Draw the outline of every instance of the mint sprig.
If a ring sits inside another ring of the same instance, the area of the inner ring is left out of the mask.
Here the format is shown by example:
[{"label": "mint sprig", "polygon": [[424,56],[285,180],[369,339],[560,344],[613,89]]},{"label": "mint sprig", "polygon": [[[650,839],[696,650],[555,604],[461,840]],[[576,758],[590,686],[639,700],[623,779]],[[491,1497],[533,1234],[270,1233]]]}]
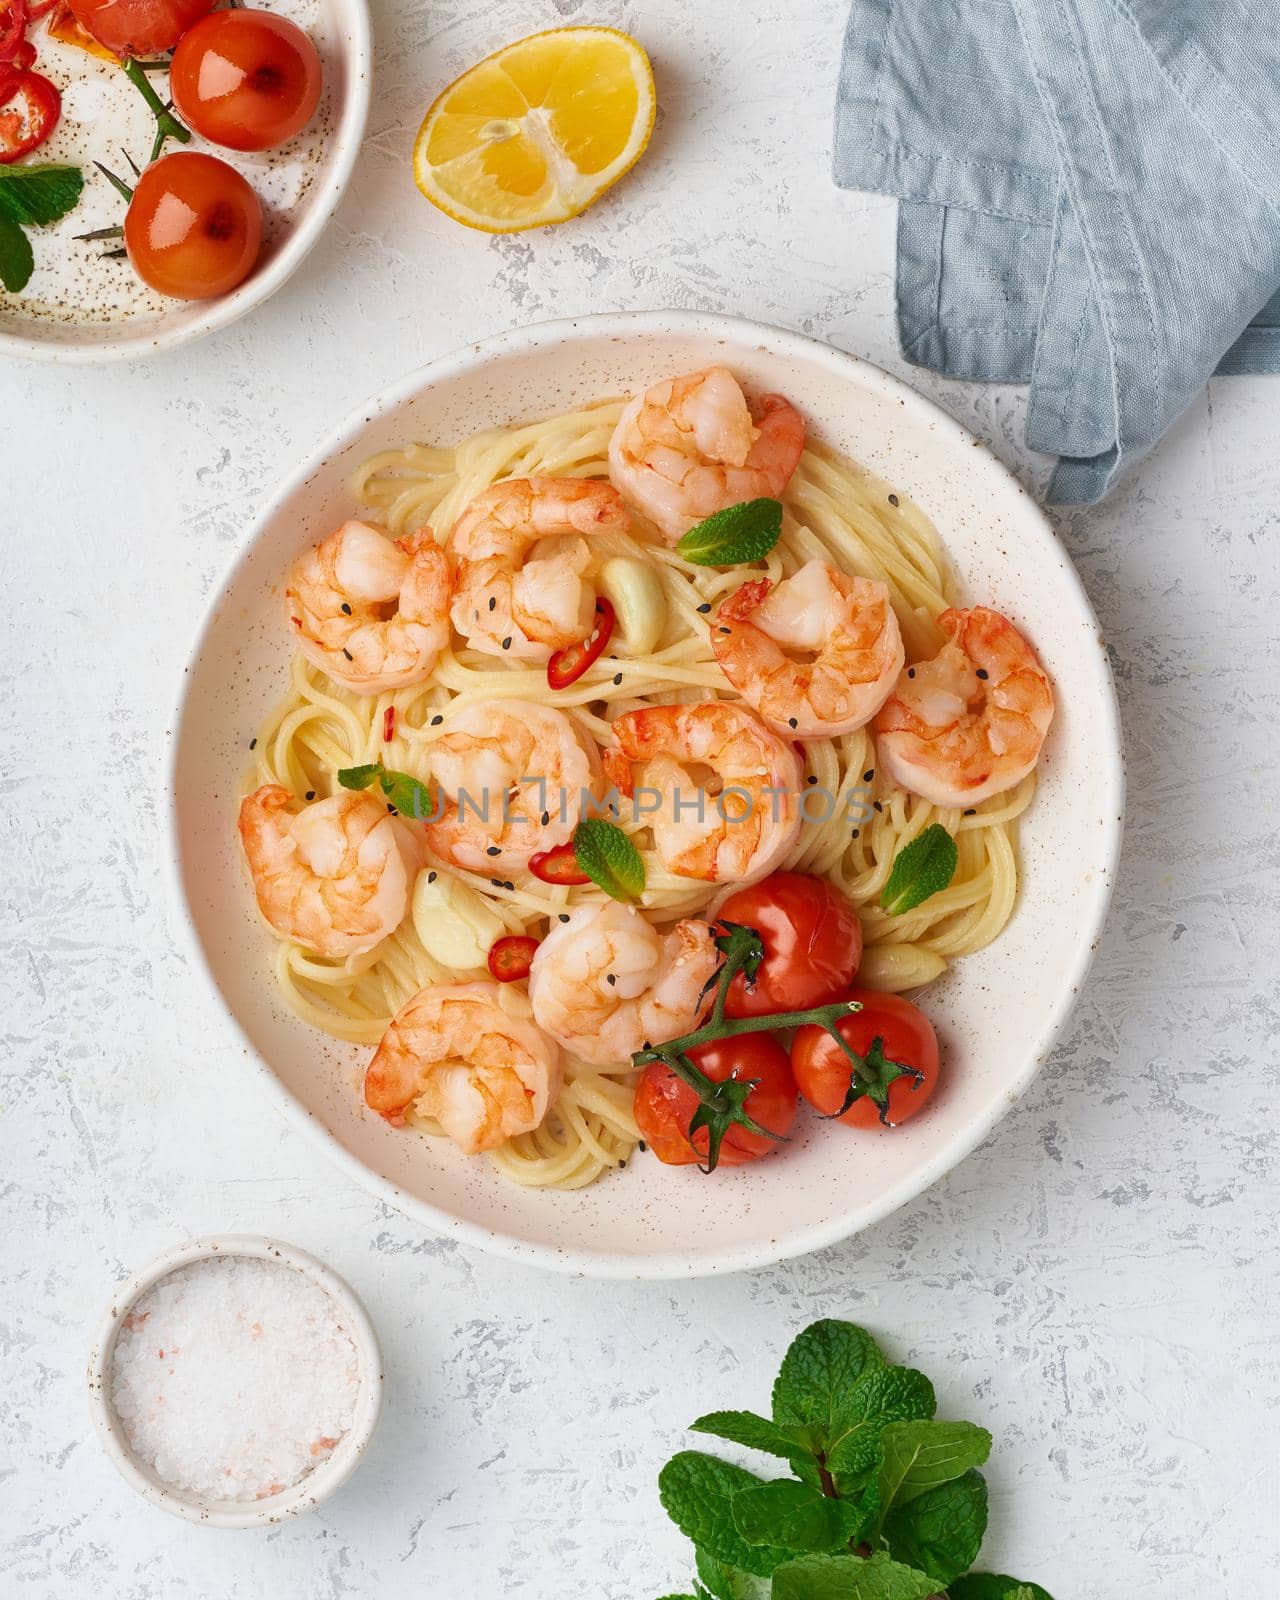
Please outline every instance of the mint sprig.
[{"label": "mint sprig", "polygon": [[696,565],[719,567],[742,564],[762,559],[773,549],[781,535],[783,507],[779,500],[768,498],[759,498],[734,505],[712,514],[687,532],[678,542],[677,553],[685,560]]},{"label": "mint sprig", "polygon": [[958,849],[954,839],[941,824],[933,823],[902,849],[894,859],[889,878],[880,897],[880,906],[891,915],[902,915],[949,886],[954,876],[958,860]]},{"label": "mint sprig", "polygon": [[598,818],[579,821],[572,838],[574,853],[578,866],[599,887],[613,898],[627,904],[636,904],[644,892],[646,877],[643,861],[635,845],[622,829],[607,821]]},{"label": "mint sprig", "polygon": [[991,1452],[990,1433],[968,1422],[934,1421],[935,1395],[927,1376],[888,1361],[866,1329],[829,1318],[804,1329],[787,1351],[773,1389],[771,1418],[746,1410],[709,1411],[693,1428],[788,1461],[792,1476],[765,1481],[745,1469],[701,1452],[683,1451],[663,1468],[658,1481],[663,1507],[695,1544],[698,1572],[692,1600],[739,1600],[745,1592],[775,1600],[930,1600],[945,1591],[950,1600],[1051,1600],[1043,1588],[1000,1575],[967,1572],[977,1558],[987,1523],[987,1486],[977,1468]]},{"label": "mint sprig", "polygon": [[429,787],[411,775],[385,768],[382,763],[378,762],[339,770],[336,777],[341,786],[350,790],[365,790],[377,783],[393,810],[408,819],[426,822],[438,821],[441,814]]},{"label": "mint sprig", "polygon": [[83,175],[78,167],[56,164],[38,163],[24,166],[0,166],[0,282],[7,291],[16,293],[29,283],[34,267],[33,250],[24,228],[51,225],[77,205],[83,188]]}]

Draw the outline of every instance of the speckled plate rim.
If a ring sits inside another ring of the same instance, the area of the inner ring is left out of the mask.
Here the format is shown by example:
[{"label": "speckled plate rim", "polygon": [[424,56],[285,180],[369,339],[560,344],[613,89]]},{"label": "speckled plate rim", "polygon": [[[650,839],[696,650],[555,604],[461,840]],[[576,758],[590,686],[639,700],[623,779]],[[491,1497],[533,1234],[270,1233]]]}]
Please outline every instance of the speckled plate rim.
[{"label": "speckled plate rim", "polygon": [[[334,1493],[356,1469],[375,1430],[383,1400],[382,1352],[370,1318],[352,1288],[326,1264],[302,1249],[263,1235],[218,1235],[197,1239],[167,1250],[115,1291],[90,1355],[87,1373],[90,1405],[97,1433],[110,1460],[129,1485],[153,1504],[180,1518],[213,1527],[244,1528],[271,1525],[314,1507]],[[291,1489],[264,1500],[243,1505],[232,1502],[195,1502],[166,1487],[140,1465],[130,1449],[109,1398],[110,1370],[118,1333],[131,1306],[156,1283],[182,1266],[220,1256],[238,1256],[280,1262],[295,1269],[326,1291],[342,1309],[357,1351],[360,1385],[352,1426],[327,1459]]]},{"label": "speckled plate rim", "polygon": [[368,0],[335,0],[342,14],[345,60],[345,80],[342,114],[333,135],[334,161],[304,216],[272,259],[234,291],[209,301],[205,314],[166,331],[164,325],[108,342],[43,339],[0,330],[0,355],[61,364],[95,365],[147,357],[178,348],[229,326],[267,300],[295,273],[314,247],[343,200],[363,145],[371,101],[373,62],[372,31]]},{"label": "speckled plate rim", "polygon": [[577,339],[628,338],[647,329],[724,341],[762,343],[777,354],[796,353],[857,381],[916,414],[952,445],[977,451],[990,472],[1010,482],[1025,499],[1025,536],[1045,544],[1061,568],[1062,586],[1099,638],[1102,634],[1088,597],[1069,556],[1046,518],[991,450],[936,404],[870,362],[793,331],[717,313],[652,310],[587,315],[531,324],[462,347],[407,374],[357,406],[264,501],[220,582],[212,588],[181,682],[170,731],[165,776],[168,810],[167,876],[192,966],[281,1113],[356,1182],[429,1230],[516,1262],[570,1275],[623,1280],[698,1278],[766,1267],[841,1242],[893,1213],[939,1180],[984,1140],[1037,1075],[1075,1003],[1092,959],[1110,903],[1123,830],[1124,766],[1118,702],[1106,653],[1097,651],[1099,720],[1095,728],[1097,759],[1105,789],[1096,867],[1075,961],[1063,970],[1056,1003],[1048,1009],[1022,1067],[1003,1094],[916,1170],[907,1173],[854,1218],[845,1216],[760,1244],[729,1249],[713,1263],[666,1250],[643,1257],[613,1251],[548,1248],[457,1217],[403,1191],[346,1149],[283,1084],[225,1001],[198,933],[182,877],[176,765],[194,667],[218,618],[224,597],[277,508],[384,413],[393,410],[433,383],[441,383],[493,357]]}]

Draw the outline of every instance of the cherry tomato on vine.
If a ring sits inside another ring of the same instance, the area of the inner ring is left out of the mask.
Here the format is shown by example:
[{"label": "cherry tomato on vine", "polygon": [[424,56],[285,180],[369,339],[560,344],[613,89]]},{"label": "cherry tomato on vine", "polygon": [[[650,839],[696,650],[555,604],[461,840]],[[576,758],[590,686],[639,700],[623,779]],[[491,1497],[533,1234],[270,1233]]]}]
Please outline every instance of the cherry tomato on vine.
[{"label": "cherry tomato on vine", "polygon": [[121,58],[153,56],[172,49],[191,25],[211,10],[215,0],[70,0],[71,9],[82,27],[110,51]]},{"label": "cherry tomato on vine", "polygon": [[[755,1123],[780,1137],[775,1140],[737,1124],[729,1126],[720,1149],[719,1166],[739,1166],[779,1149],[794,1120],[797,1106],[797,1093],[786,1051],[770,1034],[754,1033],[720,1039],[691,1049],[688,1056],[705,1076],[718,1084],[735,1075],[739,1082],[758,1081],[744,1101],[743,1110]],[[700,1104],[696,1091],[676,1076],[666,1064],[659,1062],[648,1065],[636,1089],[634,1113],[643,1138],[662,1163],[674,1165],[703,1164],[708,1156],[709,1130],[700,1126],[690,1140],[689,1125]]]},{"label": "cherry tomato on vine", "polygon": [[309,123],[317,108],[323,83],[320,57],[309,37],[292,21],[267,11],[241,8],[212,12],[184,33],[173,55],[169,87],[178,112],[194,130],[216,144],[243,151],[261,151],[286,142]]},{"label": "cherry tomato on vine", "polygon": [[138,181],[125,218],[124,239],[129,258],[142,280],[160,292],[181,299],[202,299],[224,294],[245,280],[257,260],[261,243],[262,213],[258,197],[243,177],[219,158],[195,152],[180,152],[166,156],[146,169]]},{"label": "cherry tomato on vine", "polygon": [[494,979],[500,982],[510,982],[522,979],[528,976],[539,941],[531,936],[509,935],[497,939],[489,949],[487,959],[488,968]]},{"label": "cherry tomato on vine", "polygon": [[750,983],[742,972],[733,978],[725,1004],[729,1017],[759,1016],[783,1011],[805,1009],[835,998],[851,984],[862,956],[862,930],[853,904],[827,879],[795,873],[777,873],[730,896],[719,910],[718,921],[742,924],[758,931],[764,946],[764,959]]},{"label": "cherry tomato on vine", "polygon": [[895,1126],[917,1114],[931,1098],[939,1076],[939,1048],[934,1028],[919,1008],[899,995],[854,989],[842,997],[860,1002],[863,1009],[836,1023],[841,1035],[865,1064],[858,1070],[823,1027],[809,1024],[797,1030],[791,1049],[791,1062],[799,1092],[820,1113],[831,1118],[848,1100],[855,1075],[870,1092],[853,1101],[837,1120],[855,1127]]}]

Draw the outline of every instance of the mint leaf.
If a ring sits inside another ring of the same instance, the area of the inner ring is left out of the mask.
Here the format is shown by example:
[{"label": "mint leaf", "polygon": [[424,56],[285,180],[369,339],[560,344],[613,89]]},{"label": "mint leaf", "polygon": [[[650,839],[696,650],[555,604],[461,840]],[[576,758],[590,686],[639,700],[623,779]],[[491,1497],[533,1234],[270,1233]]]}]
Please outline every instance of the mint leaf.
[{"label": "mint leaf", "polygon": [[902,849],[895,858],[890,875],[880,898],[880,906],[891,915],[899,915],[914,908],[949,885],[954,875],[958,859],[958,850],[954,839],[941,824],[933,823]]},{"label": "mint leaf", "polygon": [[728,507],[709,516],[686,533],[677,544],[677,553],[689,563],[706,566],[729,566],[763,559],[774,547],[781,534],[783,508],[780,500],[759,498]]},{"label": "mint leaf", "polygon": [[27,285],[34,269],[34,259],[30,243],[22,229],[17,223],[4,216],[0,216],[0,284],[10,292],[17,292]]},{"label": "mint leaf", "polygon": [[352,790],[366,790],[378,781],[384,795],[399,814],[418,821],[433,821],[438,819],[430,789],[411,775],[387,769],[379,762],[338,770],[337,781],[345,788]]},{"label": "mint leaf", "polygon": [[772,1600],[927,1600],[936,1593],[937,1585],[931,1577],[896,1562],[882,1552],[865,1559],[852,1555],[805,1555],[779,1566],[773,1575]]},{"label": "mint leaf", "polygon": [[970,1573],[953,1581],[949,1588],[950,1600],[1052,1600],[1047,1592],[1039,1585],[1021,1582],[1005,1575],[980,1573]]},{"label": "mint leaf", "polygon": [[978,1555],[987,1523],[987,1489],[982,1475],[973,1469],[959,1477],[926,1490],[904,1504],[892,1509],[881,1530],[893,1558],[929,1573],[939,1587],[945,1587],[970,1567]]},{"label": "mint leaf", "polygon": [[836,1477],[842,1493],[876,1465],[881,1434],[890,1423],[930,1419],[936,1408],[936,1397],[930,1380],[923,1374],[911,1368],[888,1366],[865,1374],[852,1389],[842,1412],[843,1432],[831,1440],[827,1450],[826,1467]]},{"label": "mint leaf", "polygon": [[337,770],[337,779],[340,785],[351,790],[364,790],[371,786],[381,776],[383,769],[381,762]]},{"label": "mint leaf", "polygon": [[83,175],[78,167],[55,164],[34,164],[21,166],[0,166],[0,217],[25,225],[47,225],[58,220],[77,204],[83,188]]},{"label": "mint leaf", "polygon": [[747,1411],[722,1411],[705,1415],[691,1424],[691,1430],[716,1436],[744,1446],[787,1459],[803,1458],[809,1454],[806,1444],[792,1433],[761,1417]]},{"label": "mint leaf", "polygon": [[659,1475],[659,1496],[665,1511],[681,1530],[699,1548],[727,1566],[767,1578],[781,1561],[786,1560],[791,1552],[767,1546],[749,1546],[737,1531],[731,1509],[731,1499],[745,1490],[759,1486],[761,1481],[748,1471],[700,1452],[681,1452],[666,1463]]},{"label": "mint leaf", "polygon": [[793,1341],[786,1353],[772,1392],[773,1421],[781,1427],[798,1428],[820,1450],[845,1431],[846,1420],[857,1421],[858,1413],[850,1395],[864,1374],[882,1369],[887,1364],[871,1336],[853,1323],[827,1319],[812,1324]]},{"label": "mint leaf", "polygon": [[700,1546],[695,1551],[696,1572],[701,1586],[713,1600],[738,1600],[732,1572],[726,1565]]},{"label": "mint leaf", "polygon": [[600,819],[590,819],[579,822],[573,834],[573,847],[578,866],[599,887],[616,900],[633,904],[639,900],[645,888],[645,870],[640,854],[628,836],[614,824]]},{"label": "mint leaf", "polygon": [[733,1498],[731,1508],[737,1530],[751,1546],[773,1544],[795,1551],[828,1551],[847,1546],[862,1520],[856,1507],[825,1495],[818,1489],[802,1482],[780,1480],[744,1490]]},{"label": "mint leaf", "polygon": [[884,1428],[880,1441],[879,1487],[882,1506],[886,1509],[907,1503],[929,1489],[961,1476],[967,1469],[984,1463],[990,1454],[992,1438],[986,1430],[965,1422],[913,1421],[893,1423]]}]

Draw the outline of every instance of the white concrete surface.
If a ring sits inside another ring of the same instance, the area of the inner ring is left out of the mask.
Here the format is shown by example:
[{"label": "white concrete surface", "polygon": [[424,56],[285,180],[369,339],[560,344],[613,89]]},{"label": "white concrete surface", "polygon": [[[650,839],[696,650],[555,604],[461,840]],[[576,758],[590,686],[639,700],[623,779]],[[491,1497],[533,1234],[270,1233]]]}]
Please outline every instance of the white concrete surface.
[{"label": "white concrete surface", "polygon": [[[831,188],[827,154],[843,0],[375,2],[379,62],[372,133],[351,194],[326,240],[277,299],[226,334],[169,359],[102,371],[9,365],[0,370],[0,490],[4,543],[3,1057],[0,1069],[0,1594],[7,1600],[302,1600],[585,1595],[634,1600],[689,1586],[686,1549],[657,1506],[655,1473],[702,1409],[764,1401],[777,1358],[797,1328],[822,1313],[861,1319],[936,1379],[944,1409],[995,1431],[988,1564],[1040,1580],[1058,1600],[1260,1596],[1277,1592],[1277,1011],[1280,473],[1274,380],[1222,380],[1103,508],[1056,518],[1104,622],[1123,699],[1132,789],[1118,901],[1091,980],[1051,1066],[985,1147],[917,1203],[842,1248],[771,1271],[702,1284],[620,1286],[548,1278],[435,1241],[367,1198],[282,1125],[236,1068],[229,1040],[194,1022],[192,980],[176,955],[161,871],[161,751],[194,620],[263,489],[361,396],[406,368],[485,332],[560,313],[669,305],[719,308],[809,331],[912,378],[1036,482],[1046,467],[1023,448],[1019,393],[939,381],[903,366],[891,324],[892,205]],[[213,1533],[153,1512],[117,1478],[91,1435],[81,1381],[91,1330],[113,1284],[168,1244],[212,1230],[270,1231],[324,1256],[363,1293],[387,1348],[388,1409],[367,1463],[341,1496],[313,1516],[267,1533]],[[648,158],[620,191],[573,225],[502,241],[458,229],[416,197],[407,152],[424,104],[463,66],[520,32],[577,21],[612,21],[642,36],[655,60],[663,112]]]}]

